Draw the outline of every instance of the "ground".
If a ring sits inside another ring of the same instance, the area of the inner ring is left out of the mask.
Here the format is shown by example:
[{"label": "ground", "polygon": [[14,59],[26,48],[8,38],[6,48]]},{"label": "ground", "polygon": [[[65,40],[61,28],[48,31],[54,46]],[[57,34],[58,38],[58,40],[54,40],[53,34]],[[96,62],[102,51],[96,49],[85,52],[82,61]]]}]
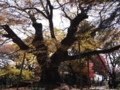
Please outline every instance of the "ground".
[{"label": "ground", "polygon": [[[98,86],[100,87],[91,87],[90,90],[107,90],[106,86],[100,86],[102,87]],[[34,89],[26,87],[21,87],[17,90],[46,90],[44,89]],[[16,88],[8,88],[6,89],[0,89],[1,90],[16,90]],[[71,88],[73,89],[63,89],[65,90],[81,90],[77,88]],[[56,88],[56,89],[53,90],[64,90],[62,89],[61,89]],[[89,90],[86,88],[82,89],[85,90]],[[108,90],[109,90],[109,89],[108,88]]]}]

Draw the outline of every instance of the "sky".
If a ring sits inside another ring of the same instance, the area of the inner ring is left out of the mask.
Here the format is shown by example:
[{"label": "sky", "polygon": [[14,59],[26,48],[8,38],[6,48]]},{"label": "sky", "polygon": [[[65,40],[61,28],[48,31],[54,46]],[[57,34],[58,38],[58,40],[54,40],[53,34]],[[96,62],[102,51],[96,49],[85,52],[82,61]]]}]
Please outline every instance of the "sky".
[{"label": "sky", "polygon": [[4,57],[0,57],[0,69],[6,67],[4,66],[8,66],[8,65],[12,67],[14,67],[16,64],[14,61],[6,57],[6,59],[4,55]]}]

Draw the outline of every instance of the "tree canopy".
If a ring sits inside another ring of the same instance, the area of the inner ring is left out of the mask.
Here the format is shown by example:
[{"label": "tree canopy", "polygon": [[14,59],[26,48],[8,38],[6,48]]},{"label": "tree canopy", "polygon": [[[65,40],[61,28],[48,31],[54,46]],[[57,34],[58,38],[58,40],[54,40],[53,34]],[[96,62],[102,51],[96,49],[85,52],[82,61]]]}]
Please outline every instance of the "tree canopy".
[{"label": "tree canopy", "polygon": [[[31,53],[35,55],[38,62],[41,66],[42,72],[42,76],[41,81],[50,82],[48,83],[59,82],[63,82],[60,79],[58,71],[58,66],[63,62],[67,60],[74,60],[92,55],[103,53],[109,53],[119,49],[120,47],[120,27],[120,4],[119,0],[1,0],[0,3],[0,12],[1,10],[0,19],[0,27],[1,27],[0,31],[0,35],[1,35],[6,38],[1,38],[0,43],[4,42],[8,40],[8,39],[13,41],[19,48],[19,49],[24,51],[28,53]],[[75,49],[81,54],[69,55],[67,50],[73,47],[77,48]],[[80,52],[79,50],[77,42],[80,42]],[[111,40],[114,45],[110,47],[109,43],[111,42]],[[26,42],[22,39],[25,39],[26,37],[29,42]],[[63,36],[64,37],[58,39],[62,34]],[[48,48],[51,48],[51,52],[49,51],[50,49]],[[51,40],[49,41],[49,43],[47,39]],[[59,32],[56,30],[60,30]]]}]

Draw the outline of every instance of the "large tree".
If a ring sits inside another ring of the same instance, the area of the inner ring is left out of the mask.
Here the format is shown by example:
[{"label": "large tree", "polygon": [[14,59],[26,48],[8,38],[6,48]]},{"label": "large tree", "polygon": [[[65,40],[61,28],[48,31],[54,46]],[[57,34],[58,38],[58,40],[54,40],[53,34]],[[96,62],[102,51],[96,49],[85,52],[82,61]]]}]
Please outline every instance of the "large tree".
[{"label": "large tree", "polygon": [[[0,3],[1,16],[0,21],[2,30],[1,33],[5,37],[10,38],[15,43],[19,46],[20,50],[24,50],[30,53],[33,53],[36,57],[38,62],[42,69],[42,73],[41,82],[48,83],[54,83],[58,82],[62,83],[63,82],[60,77],[58,71],[58,66],[59,66],[61,62],[68,60],[73,60],[79,58],[79,55],[69,56],[67,50],[77,41],[82,41],[80,40],[87,38],[85,37],[90,37],[94,39],[109,30],[111,30],[116,29],[116,33],[118,30],[114,27],[118,27],[120,22],[119,17],[120,4],[119,1],[113,1],[109,0],[105,1],[101,0],[70,0],[9,0],[11,1],[5,0],[1,0]],[[81,58],[85,57],[88,55],[90,55],[102,53],[107,53],[111,52],[120,48],[119,44],[112,47],[104,48],[104,46],[107,42],[109,37],[105,39],[105,36],[101,36],[101,38],[97,39],[98,41],[103,42],[102,45],[99,45],[101,50],[95,49],[93,51],[89,50],[80,53]],[[50,37],[54,42],[57,42],[57,46],[56,49],[50,57],[49,58],[48,51],[48,46],[46,46],[45,41],[44,32],[46,29],[49,31]],[[55,27],[56,23],[60,23],[61,24],[59,28],[62,30],[66,30],[66,35],[60,42],[57,37],[54,31],[56,26]],[[34,35],[34,39],[33,37],[31,44],[25,44],[19,36],[18,38],[20,32],[24,32],[27,35]],[[82,25],[81,22],[90,17],[93,18],[91,23],[90,23],[92,27],[90,28],[81,28]],[[54,19],[57,19],[60,18],[61,22],[56,22],[58,21]],[[65,26],[66,24],[67,23],[70,25]],[[35,33],[31,31],[32,30],[36,31],[35,32]],[[5,33],[4,30],[8,34],[3,34]],[[47,24],[49,26],[46,28]],[[114,34],[112,34],[112,35],[114,38]],[[19,30],[16,32],[14,31]],[[106,14],[103,13],[106,12]],[[58,13],[57,15],[55,14]]]}]

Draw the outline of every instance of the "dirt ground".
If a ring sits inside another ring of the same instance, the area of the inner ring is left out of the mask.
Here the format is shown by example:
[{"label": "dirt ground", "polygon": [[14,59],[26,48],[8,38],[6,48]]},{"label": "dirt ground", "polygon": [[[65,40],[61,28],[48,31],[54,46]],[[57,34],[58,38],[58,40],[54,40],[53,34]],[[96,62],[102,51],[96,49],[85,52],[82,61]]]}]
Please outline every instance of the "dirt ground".
[{"label": "dirt ground", "polygon": [[[17,90],[31,90],[31,88],[25,87],[21,87]],[[0,89],[1,90],[16,90],[18,88],[7,88],[5,89]]]},{"label": "dirt ground", "polygon": [[[29,88],[22,87],[17,90],[32,90],[33,89]],[[16,90],[18,89],[16,88],[9,88],[5,89],[0,89],[1,90]],[[79,90],[81,89],[71,88],[73,89],[69,89],[72,90]],[[53,89],[56,90],[64,90],[62,89]],[[40,90],[45,90],[43,89],[42,89]],[[82,90],[87,90],[85,89],[84,89]],[[68,90],[68,89],[67,88],[67,90]]]}]

